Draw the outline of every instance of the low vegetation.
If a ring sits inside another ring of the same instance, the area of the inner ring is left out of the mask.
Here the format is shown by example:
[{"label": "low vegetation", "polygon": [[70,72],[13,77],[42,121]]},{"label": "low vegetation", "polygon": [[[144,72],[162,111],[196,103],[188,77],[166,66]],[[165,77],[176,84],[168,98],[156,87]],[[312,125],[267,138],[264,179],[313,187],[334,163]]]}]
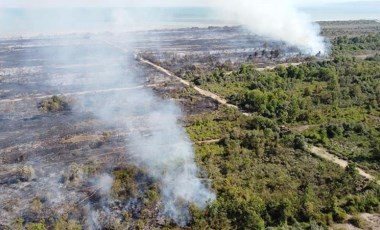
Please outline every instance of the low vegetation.
[{"label": "low vegetation", "polygon": [[358,228],[364,229],[366,227],[366,223],[364,219],[359,215],[354,215],[349,221],[351,224]]},{"label": "low vegetation", "polygon": [[[333,59],[325,61],[312,61],[297,66],[279,67],[273,70],[257,71],[253,65],[246,64],[234,71],[228,71],[220,67],[207,74],[201,74],[189,71],[183,77],[195,84],[200,86],[226,98],[231,104],[235,104],[242,110],[267,119],[273,122],[290,127],[306,126],[303,135],[306,141],[315,144],[320,144],[341,157],[356,163],[361,167],[370,171],[374,174],[378,174],[380,167],[380,74],[380,66],[379,53],[364,59],[356,58],[353,47],[360,44],[364,50],[380,51],[380,35],[368,35],[360,37],[337,37],[333,43]],[[203,132],[193,128],[188,131],[192,135],[199,135]],[[214,136],[208,131],[204,134],[206,139]],[[350,55],[341,56],[350,51]]]},{"label": "low vegetation", "polygon": [[[244,116],[233,110],[225,109],[211,114],[199,115],[188,120],[188,129],[190,134],[195,130],[206,135],[191,135],[195,142],[209,137],[214,132],[213,138],[222,138],[218,144],[200,145],[196,147],[197,160],[207,174],[213,181],[212,186],[218,195],[218,199],[204,211],[193,208],[193,227],[199,229],[263,229],[271,227],[294,227],[302,229],[313,229],[317,226],[325,228],[332,223],[345,221],[348,214],[360,212],[380,212],[380,188],[377,184],[365,180],[358,175],[354,165],[350,165],[346,170],[341,169],[332,163],[320,160],[303,150],[304,141],[303,136],[281,131],[275,121],[261,116],[251,117]],[[218,130],[224,130],[223,134]]]},{"label": "low vegetation", "polygon": [[[324,229],[335,223],[349,223],[362,229],[366,224],[359,213],[380,213],[380,185],[358,175],[357,165],[376,176],[380,176],[380,58],[380,35],[375,33],[342,35],[338,33],[332,35],[332,57],[328,60],[312,60],[296,66],[280,67],[271,70],[259,71],[250,63],[236,67],[230,62],[218,65],[213,69],[190,68],[177,72],[193,84],[222,96],[243,111],[249,112],[252,116],[246,116],[235,109],[221,107],[215,111],[189,116],[184,120],[188,134],[195,144],[196,160],[201,169],[201,175],[217,195],[216,200],[208,204],[207,209],[201,210],[188,203],[193,218],[186,228],[199,229]],[[107,229],[149,229],[155,227],[166,229],[180,229],[172,221],[160,217],[158,212],[162,207],[158,182],[151,178],[140,168],[127,166],[113,171],[112,200],[117,204],[130,201],[122,210],[122,219],[106,222]],[[26,223],[20,218],[14,221],[13,229],[81,229],[80,225],[64,215],[50,223]],[[314,157],[305,148],[307,144],[322,145],[332,153],[349,161],[349,165],[344,170],[331,162]],[[69,109],[68,103],[62,98],[55,96],[40,103],[38,108],[44,112],[55,112]],[[165,97],[196,99],[194,90],[188,88]],[[74,163],[67,177],[67,183],[75,183],[80,169]],[[22,168],[19,174],[24,181],[30,181],[34,175],[33,169]],[[39,197],[33,200],[33,212],[41,212],[41,205]],[[111,137],[111,133],[103,133],[104,141]]]},{"label": "low vegetation", "polygon": [[[380,74],[380,64],[379,60],[380,34],[364,34],[366,35],[337,36],[332,39],[332,60],[311,60],[298,66],[279,67],[272,70],[258,71],[253,64],[244,64],[237,68],[230,61],[216,66],[212,70],[196,67],[175,72],[193,84],[222,96],[242,110],[253,114],[248,117],[233,109],[222,108],[216,111],[188,117],[186,121],[187,130],[194,143],[210,140],[219,140],[219,142],[196,145],[196,160],[205,173],[203,176],[211,179],[211,186],[217,194],[217,200],[209,205],[205,211],[192,207],[193,220],[190,226],[195,229],[327,229],[330,224],[347,222],[350,214],[355,216],[348,221],[357,226],[363,226],[363,222],[356,213],[369,212],[380,212],[380,186],[358,175],[357,165],[377,176],[380,168]],[[352,162],[346,169],[338,167],[333,163],[318,159],[305,150],[307,143],[324,146],[333,153]],[[307,127],[296,133],[297,127]]]},{"label": "low vegetation", "polygon": [[55,112],[69,110],[69,104],[63,97],[55,96],[50,97],[52,98],[46,99],[44,100],[39,103],[38,108],[43,112]]},{"label": "low vegetation", "polygon": [[346,35],[344,36],[340,36],[334,39],[333,40],[333,47],[332,52],[333,50],[333,55],[337,56],[340,55],[345,56],[359,54],[373,53],[373,52],[379,51],[380,43],[380,33],[376,33],[378,34],[372,34],[356,36],[350,37]]},{"label": "low vegetation", "polygon": [[[242,110],[251,113],[252,117],[247,117],[236,111],[228,109],[193,117],[188,120],[188,132],[194,142],[220,138],[219,143],[196,146],[197,160],[213,181],[212,185],[219,198],[204,211],[193,208],[193,227],[201,229],[257,229],[289,227],[308,229],[326,228],[333,223],[347,222],[348,214],[354,215],[350,222],[359,227],[363,227],[363,222],[356,213],[380,211],[380,186],[357,175],[356,164],[377,176],[380,168],[380,80],[379,43],[380,34],[370,34],[365,36],[337,37],[333,41],[333,53],[332,60],[307,62],[298,66],[282,67],[266,71],[257,71],[253,65],[247,64],[236,70],[217,68],[208,73],[197,71],[187,71],[182,77],[201,87],[223,96]],[[304,150],[306,142],[317,145],[323,145],[333,153],[353,163],[344,170],[331,163],[315,158]],[[306,127],[302,132],[294,133],[280,127]],[[371,53],[362,59],[362,53]]]}]

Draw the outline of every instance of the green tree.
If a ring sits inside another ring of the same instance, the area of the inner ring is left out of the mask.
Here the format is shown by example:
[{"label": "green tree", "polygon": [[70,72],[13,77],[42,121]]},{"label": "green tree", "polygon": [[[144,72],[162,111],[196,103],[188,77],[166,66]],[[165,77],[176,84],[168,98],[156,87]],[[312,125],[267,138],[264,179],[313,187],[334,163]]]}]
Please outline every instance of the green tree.
[{"label": "green tree", "polygon": [[262,114],[266,112],[266,106],[268,98],[266,94],[266,93],[263,92],[259,90],[251,90],[253,91],[249,91],[246,95],[246,102],[247,108],[255,112],[258,112]]}]

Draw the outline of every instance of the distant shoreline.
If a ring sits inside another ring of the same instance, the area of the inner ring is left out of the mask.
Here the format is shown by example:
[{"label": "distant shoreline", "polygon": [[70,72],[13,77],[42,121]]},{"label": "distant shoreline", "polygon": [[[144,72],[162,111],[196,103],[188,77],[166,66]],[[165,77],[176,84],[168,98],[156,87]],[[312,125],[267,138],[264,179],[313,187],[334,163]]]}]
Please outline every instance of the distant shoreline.
[{"label": "distant shoreline", "polygon": [[[134,8],[130,7],[120,8],[70,8],[65,8],[0,8],[0,36],[31,36],[53,34],[94,33],[100,33],[106,31],[143,31],[157,29],[172,29],[188,27],[228,26],[241,24],[236,22],[234,18],[224,18],[224,15],[216,9],[208,7],[144,7]],[[379,4],[346,4],[340,5],[332,4],[328,4],[324,6],[311,8],[298,8],[299,12],[306,15],[312,21],[318,22],[323,21],[337,21],[376,20],[380,21],[380,1]]]},{"label": "distant shoreline", "polygon": [[[19,39],[28,39],[49,38],[56,37],[73,36],[73,37],[77,36],[79,37],[89,35],[115,34],[137,33],[141,32],[158,31],[165,31],[186,29],[197,28],[202,29],[206,29],[212,27],[217,27],[221,28],[226,27],[238,27],[243,25],[231,23],[220,24],[219,22],[214,24],[191,25],[185,26],[178,25],[157,27],[152,26],[151,28],[147,27],[143,29],[127,30],[117,30],[113,31],[109,30],[87,31],[81,30],[83,31],[70,31],[50,33],[21,33],[3,36],[4,35],[0,34],[0,40]],[[380,27],[380,20],[374,19],[361,19],[357,20],[330,20],[314,21],[313,23],[321,24],[328,23],[346,23],[370,22],[379,23]]]}]

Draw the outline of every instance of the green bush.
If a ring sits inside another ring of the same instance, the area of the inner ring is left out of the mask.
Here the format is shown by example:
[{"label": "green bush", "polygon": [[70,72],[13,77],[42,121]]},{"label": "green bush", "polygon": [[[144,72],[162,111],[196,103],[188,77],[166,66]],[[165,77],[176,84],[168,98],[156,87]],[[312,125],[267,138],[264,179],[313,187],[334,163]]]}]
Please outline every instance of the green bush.
[{"label": "green bush", "polygon": [[259,129],[263,130],[266,129],[270,129],[274,131],[278,131],[278,128],[276,122],[271,119],[260,116],[256,116],[248,120],[247,124],[247,128],[250,129]]},{"label": "green bush", "polygon": [[295,149],[299,149],[304,150],[306,147],[306,142],[304,136],[300,135],[296,135],[294,139],[294,147]]},{"label": "green bush", "polygon": [[45,230],[47,229],[43,223],[31,223],[27,225],[26,228],[28,230]]},{"label": "green bush", "polygon": [[79,224],[75,223],[77,222],[72,220],[67,220],[69,219],[65,217],[66,218],[61,218],[54,224],[53,229],[56,230],[81,230],[82,228]]},{"label": "green bush", "polygon": [[342,209],[338,207],[335,207],[333,210],[332,217],[333,215],[333,220],[336,222],[341,223],[347,219],[347,215],[345,211]]},{"label": "green bush", "polygon": [[365,221],[362,217],[358,215],[354,215],[349,221],[351,224],[358,228],[364,229],[366,225]]},{"label": "green bush", "polygon": [[41,111],[46,112],[55,112],[60,111],[69,110],[69,105],[64,99],[64,98],[58,96],[54,96],[52,97],[44,100],[39,103],[38,107]]}]

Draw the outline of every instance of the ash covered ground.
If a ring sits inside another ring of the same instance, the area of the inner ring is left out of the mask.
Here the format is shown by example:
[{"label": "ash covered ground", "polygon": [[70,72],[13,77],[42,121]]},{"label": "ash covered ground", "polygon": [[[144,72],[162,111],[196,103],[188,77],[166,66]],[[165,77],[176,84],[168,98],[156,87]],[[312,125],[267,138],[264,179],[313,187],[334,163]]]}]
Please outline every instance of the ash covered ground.
[{"label": "ash covered ground", "polygon": [[[133,177],[137,184],[134,193],[119,199],[112,195],[112,175],[117,170],[134,167],[135,157],[140,150],[129,141],[137,136],[145,138],[164,129],[158,118],[155,124],[150,123],[151,112],[166,106],[181,108],[173,113],[180,124],[182,117],[218,109],[218,104],[210,98],[203,97],[174,79],[138,62],[135,57],[140,56],[157,61],[175,71],[181,71],[192,65],[201,65],[205,68],[210,68],[230,60],[233,66],[248,62],[264,66],[303,58],[295,48],[250,34],[239,27],[203,28],[198,28],[141,32],[134,34],[134,39],[124,39],[130,34],[74,35],[0,40],[0,226],[11,226],[15,219],[20,218],[27,222],[34,222],[43,219],[47,224],[54,223],[59,216],[65,216],[83,226],[104,228],[113,223],[120,223],[128,212],[129,228],[136,227],[147,196],[145,192],[160,183],[152,175],[140,169]],[[161,199],[151,205],[147,215],[151,217],[151,223],[145,223],[149,227],[161,226],[174,220],[178,224],[182,221],[164,211],[166,202]],[[56,94],[66,103],[66,107],[50,111],[41,109],[41,102],[51,99]]]},{"label": "ash covered ground", "polygon": [[[253,34],[248,30],[243,27],[238,26],[234,27],[217,27],[199,28],[159,31],[151,31],[147,37],[143,32],[139,38],[140,42],[136,42],[136,47],[143,57],[149,60],[160,63],[164,66],[172,70],[179,75],[183,72],[196,66],[209,70],[224,64],[232,66],[239,66],[244,63],[249,63],[253,64],[257,67],[265,67],[281,63],[296,62],[304,60],[307,56],[303,55],[299,49],[295,47],[287,45],[283,42],[271,40],[267,38]],[[144,40],[143,37],[154,38],[161,38],[158,40]]]}]

